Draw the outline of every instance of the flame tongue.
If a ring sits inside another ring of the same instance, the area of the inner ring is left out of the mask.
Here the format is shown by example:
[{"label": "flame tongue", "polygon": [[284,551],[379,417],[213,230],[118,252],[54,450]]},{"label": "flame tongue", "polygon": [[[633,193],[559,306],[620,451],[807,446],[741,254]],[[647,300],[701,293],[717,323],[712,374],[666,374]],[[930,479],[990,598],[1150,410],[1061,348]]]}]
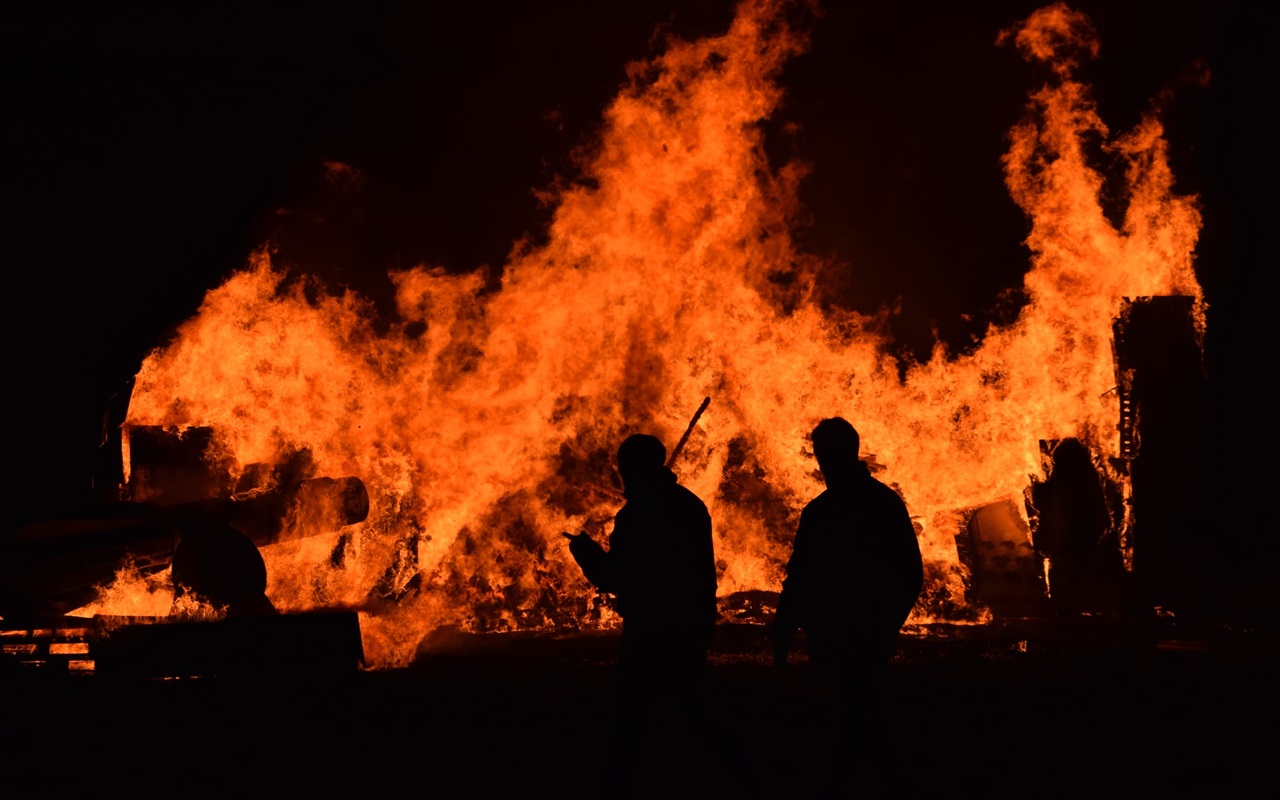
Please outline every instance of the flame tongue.
[{"label": "flame tongue", "polygon": [[929,362],[900,371],[870,318],[822,310],[809,300],[818,260],[793,248],[787,221],[795,215],[800,166],[770,169],[759,124],[779,102],[778,70],[806,44],[783,21],[779,2],[745,2],[724,36],[672,44],[662,56],[630,68],[630,81],[607,111],[599,145],[582,167],[588,182],[561,192],[545,246],[517,248],[504,270],[501,290],[487,293],[482,276],[422,267],[393,274],[399,319],[386,333],[375,333],[367,300],[286,279],[265,252],[209,295],[175,341],[143,362],[130,407],[129,424],[214,427],[233,464],[275,463],[305,447],[319,474],[360,476],[370,492],[371,512],[360,526],[267,547],[270,597],[283,610],[342,603],[367,609],[365,653],[380,666],[405,663],[430,631],[442,625],[529,629],[612,623],[564,551],[560,530],[604,531],[618,501],[592,486],[611,483],[611,453],[627,432],[645,429],[673,446],[703,396],[713,397],[674,468],[713,510],[721,593],[777,588],[800,506],[820,490],[803,438],[822,416],[850,417],[918,520],[931,583],[919,617],[967,613],[953,537],[973,507],[1018,497],[1040,466],[1038,440],[1077,435],[1100,457],[1117,454],[1110,325],[1122,297],[1172,292],[1200,295],[1190,264],[1199,224],[1193,200],[1173,196],[1160,125],[1152,119],[1107,146],[1129,160],[1130,205],[1121,230],[1108,223],[1097,198],[1102,179],[1085,161],[1083,140],[1107,134],[1083,86],[1072,79],[1072,54],[1097,50],[1082,17],[1061,6],[1043,9],[1009,34],[1029,57],[1050,61],[1055,79],[1033,96],[1026,121],[1015,128],[1004,166],[1012,196],[1033,219],[1027,305],[1014,325],[990,330],[978,350],[958,359],[939,349]]}]

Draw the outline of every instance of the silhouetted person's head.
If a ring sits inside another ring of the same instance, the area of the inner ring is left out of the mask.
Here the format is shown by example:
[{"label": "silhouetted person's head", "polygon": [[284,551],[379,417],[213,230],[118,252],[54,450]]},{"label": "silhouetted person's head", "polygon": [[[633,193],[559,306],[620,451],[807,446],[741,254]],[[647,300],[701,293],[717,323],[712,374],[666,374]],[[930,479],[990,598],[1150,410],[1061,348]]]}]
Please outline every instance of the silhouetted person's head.
[{"label": "silhouetted person's head", "polygon": [[837,417],[822,420],[812,431],[811,438],[814,453],[821,471],[828,484],[857,475],[859,464],[860,437],[855,428],[845,419]]},{"label": "silhouetted person's head", "polygon": [[1060,469],[1065,472],[1093,472],[1094,468],[1087,448],[1077,438],[1068,438],[1061,441],[1052,452],[1053,473],[1057,473]]},{"label": "silhouetted person's head", "polygon": [[666,454],[665,446],[655,437],[644,434],[632,434],[620,445],[616,456],[619,470],[624,484],[624,488],[633,489],[654,483],[669,471],[665,468]]}]

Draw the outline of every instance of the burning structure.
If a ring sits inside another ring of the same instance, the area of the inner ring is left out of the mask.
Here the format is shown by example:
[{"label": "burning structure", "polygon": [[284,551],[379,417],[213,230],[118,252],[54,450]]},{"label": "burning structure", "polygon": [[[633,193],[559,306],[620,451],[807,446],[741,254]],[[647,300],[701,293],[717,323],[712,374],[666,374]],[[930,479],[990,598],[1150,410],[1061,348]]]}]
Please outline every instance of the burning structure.
[{"label": "burning structure", "polygon": [[[314,662],[356,668],[362,659],[356,615],[335,613],[282,620],[265,592],[268,575],[260,549],[292,538],[330,533],[366,519],[370,500],[360,479],[317,477],[307,474],[305,453],[280,469],[241,470],[234,489],[218,471],[207,428],[178,432],[144,428],[127,431],[125,454],[141,457],[143,468],[129,471],[118,500],[88,502],[12,521],[0,533],[0,618],[4,623],[4,658],[24,667],[139,674],[154,677],[227,674]],[[135,584],[133,591],[150,599],[149,618],[137,618],[136,609],[115,610],[115,619],[84,620],[77,618],[112,602],[100,594],[106,584],[122,580]]]},{"label": "burning structure", "polygon": [[[991,326],[969,353],[942,347],[918,364],[894,356],[881,319],[834,307],[821,292],[824,260],[797,247],[794,237],[804,165],[770,163],[761,126],[781,103],[780,70],[807,46],[783,2],[743,2],[727,32],[698,41],[671,41],[664,53],[629,68],[629,81],[607,109],[598,143],[582,159],[582,179],[556,189],[546,240],[517,245],[498,279],[427,265],[391,272],[396,316],[377,322],[372,302],[278,263],[268,246],[204,299],[197,314],[140,365],[123,430],[208,430],[210,450],[233,483],[309,452],[317,475],[356,475],[369,492],[369,516],[353,527],[265,546],[268,598],[282,610],[358,606],[368,657],[381,667],[408,663],[434,629],[539,630],[610,626],[614,613],[578,577],[558,535],[565,529],[598,531],[614,513],[610,453],[627,433],[643,429],[674,443],[701,397],[712,397],[674,468],[712,509],[722,598],[776,591],[799,509],[819,488],[803,436],[820,417],[840,414],[856,421],[880,477],[900,489],[917,522],[928,582],[914,620],[977,621],[1002,601],[981,586],[1001,557],[1013,560],[1025,603],[1045,592],[1043,558],[1064,575],[1066,559],[1040,541],[1028,485],[1055,480],[1044,465],[1070,440],[1094,475],[1104,502],[1096,530],[1126,569],[1142,570],[1138,478],[1124,467],[1134,439],[1124,434],[1142,383],[1127,384],[1130,339],[1113,336],[1130,298],[1177,297],[1193,344],[1204,331],[1204,300],[1192,266],[1200,222],[1195,198],[1175,194],[1160,117],[1152,111],[1131,131],[1113,137],[1076,72],[1099,48],[1087,18],[1063,4],[1045,7],[998,36],[1048,77],[1009,136],[1003,167],[1008,190],[1031,221],[1024,305],[1011,323]],[[1091,156],[1099,149],[1124,164],[1125,213],[1118,220],[1104,211],[1104,175]],[[107,591],[104,612],[146,586],[126,575]],[[984,562],[983,542],[1011,549]]]}]

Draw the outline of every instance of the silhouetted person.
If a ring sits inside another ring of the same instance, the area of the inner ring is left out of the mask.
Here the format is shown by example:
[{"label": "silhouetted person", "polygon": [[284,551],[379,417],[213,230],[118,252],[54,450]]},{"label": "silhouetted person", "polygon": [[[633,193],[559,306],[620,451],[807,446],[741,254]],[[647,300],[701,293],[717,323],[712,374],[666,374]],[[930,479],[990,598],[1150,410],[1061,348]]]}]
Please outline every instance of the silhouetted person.
[{"label": "silhouetted person", "polygon": [[1039,518],[1034,537],[1036,551],[1049,561],[1049,586],[1051,599],[1055,607],[1067,611],[1119,610],[1124,571],[1118,540],[1111,532],[1111,520],[1100,478],[1086,447],[1078,439],[1068,438],[1059,443],[1053,452],[1051,472],[1047,480],[1032,487],[1032,500]]},{"label": "silhouetted person", "polygon": [[838,693],[832,732],[839,762],[862,768],[884,769],[892,759],[887,727],[879,696],[879,681],[884,667],[895,651],[899,632],[922,590],[923,568],[916,533],[903,500],[894,490],[872,477],[866,464],[858,459],[859,435],[850,423],[840,417],[821,421],[812,432],[812,447],[827,488],[803,509],[782,589],[775,624],[775,665],[785,666],[798,629],[804,629],[811,665],[832,679]]},{"label": "silhouetted person", "polygon": [[617,712],[626,765],[622,779],[631,781],[654,766],[643,761],[654,745],[674,732],[661,730],[660,718],[673,712],[696,739],[706,736],[705,679],[706,656],[717,618],[716,577],[710,516],[705,505],[695,494],[679,484],[673,472],[665,466],[666,449],[656,437],[640,434],[629,436],[617,450],[617,464],[623,482],[626,504],[616,515],[607,550],[584,533],[569,535],[571,552],[587,579],[602,591],[615,595],[623,624],[618,672]]}]

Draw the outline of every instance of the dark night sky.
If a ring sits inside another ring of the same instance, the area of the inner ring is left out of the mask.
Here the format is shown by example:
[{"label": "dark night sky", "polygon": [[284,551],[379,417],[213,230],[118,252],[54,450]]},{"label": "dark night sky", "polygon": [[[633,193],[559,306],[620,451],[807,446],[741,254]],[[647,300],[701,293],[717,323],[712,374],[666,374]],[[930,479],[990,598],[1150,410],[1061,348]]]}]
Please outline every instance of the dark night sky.
[{"label": "dark night sky", "polygon": [[[588,2],[427,4],[368,3],[317,7],[203,4],[33,13],[10,21],[8,87],[10,258],[7,406],[21,465],[15,492],[70,496],[87,490],[101,416],[110,394],[124,389],[139,365],[258,244],[275,236],[287,255],[332,281],[386,299],[386,269],[426,262],[462,269],[501,264],[513,241],[546,220],[531,191],[572,172],[571,149],[589,140],[629,61],[651,54],[657,25],[688,37],[724,29],[733,4],[707,1],[609,4]],[[806,247],[859,266],[847,287],[849,303],[867,312],[902,299],[897,331],[905,351],[925,349],[932,326],[959,344],[990,320],[1000,289],[1016,286],[1027,264],[1026,222],[1003,188],[999,162],[1007,132],[1042,77],[994,38],[1041,4],[1006,1],[872,10],[865,4],[831,4],[813,25],[812,48],[784,72],[788,98],[777,120],[799,122],[798,136],[770,138],[771,153],[799,155],[815,167],[803,190],[813,223],[800,234]],[[1167,116],[1174,170],[1183,191],[1200,194],[1206,219],[1197,262],[1211,307],[1207,352],[1217,398],[1236,420],[1250,420],[1263,410],[1248,367],[1260,348],[1261,174],[1263,95],[1262,48],[1272,17],[1237,1],[1170,5],[1148,2],[1074,4],[1091,16],[1102,42],[1102,56],[1081,74],[1094,84],[1102,116],[1115,132],[1132,126],[1150,98],[1201,59],[1213,75],[1208,87],[1181,87]],[[367,179],[356,201],[325,186],[321,165],[329,159],[356,166]]]}]

